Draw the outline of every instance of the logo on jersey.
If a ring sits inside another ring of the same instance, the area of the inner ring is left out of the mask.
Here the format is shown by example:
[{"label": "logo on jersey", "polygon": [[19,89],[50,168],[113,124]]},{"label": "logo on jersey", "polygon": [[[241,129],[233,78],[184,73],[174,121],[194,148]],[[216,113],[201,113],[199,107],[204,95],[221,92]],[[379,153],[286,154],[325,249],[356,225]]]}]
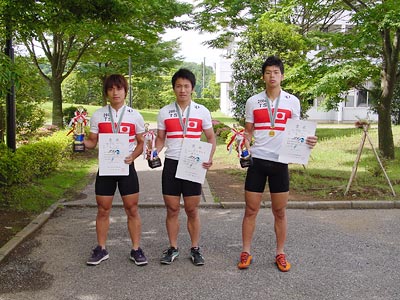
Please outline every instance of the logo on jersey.
[{"label": "logo on jersey", "polygon": [[128,126],[120,126],[120,133],[129,133],[130,131],[130,127]]},{"label": "logo on jersey", "polygon": [[198,124],[198,122],[196,121],[191,121],[189,120],[188,124],[188,128],[197,128]]}]

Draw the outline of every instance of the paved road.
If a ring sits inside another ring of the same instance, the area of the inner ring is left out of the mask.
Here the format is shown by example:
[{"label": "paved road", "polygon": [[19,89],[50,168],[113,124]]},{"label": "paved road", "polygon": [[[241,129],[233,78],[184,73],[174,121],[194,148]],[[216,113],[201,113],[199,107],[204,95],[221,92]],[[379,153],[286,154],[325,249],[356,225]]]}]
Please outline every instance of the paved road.
[{"label": "paved road", "polygon": [[341,299],[400,299],[400,261],[397,256],[400,246],[400,210],[289,210],[289,236],[286,249],[293,266],[289,273],[280,273],[273,264],[274,238],[270,209],[263,209],[258,219],[253,252],[255,260],[250,269],[243,271],[235,268],[241,247],[240,230],[243,209],[225,209],[207,208],[201,209],[202,229],[202,245],[206,261],[206,266],[194,267],[188,257],[189,240],[184,223],[186,218],[181,214],[182,229],[179,237],[181,256],[170,266],[159,265],[159,259],[162,251],[168,244],[164,224],[164,208],[141,208],[143,222],[143,236],[142,245],[150,264],[139,268],[128,259],[130,244],[126,228],[126,219],[122,208],[117,207],[113,210],[108,246],[111,258],[97,267],[86,267],[85,262],[95,241],[95,230],[94,217],[97,209],[91,207],[69,207],[58,210],[42,228],[23,243],[0,264],[0,300],[25,299],[78,299],[82,300],[125,299]]},{"label": "paved road", "polygon": [[[22,243],[10,243],[17,247],[6,256],[5,246],[0,251],[4,258],[0,263],[0,300],[41,299],[45,300],[60,299],[94,300],[119,299],[216,299],[220,300],[251,299],[400,299],[400,261],[397,256],[400,248],[400,209],[339,210],[288,209],[289,233],[286,250],[293,267],[289,273],[280,273],[273,263],[275,240],[273,230],[272,216],[269,208],[263,208],[258,218],[253,250],[255,260],[249,270],[238,270],[236,266],[241,248],[241,224],[243,213],[243,205],[222,208],[218,206],[209,205],[210,197],[206,187],[201,209],[202,231],[201,245],[206,259],[206,266],[194,267],[189,259],[189,239],[186,228],[186,216],[181,212],[181,232],[179,238],[181,253],[179,259],[169,266],[160,265],[161,252],[169,245],[164,224],[165,212],[161,195],[160,182],[161,169],[150,170],[141,159],[136,165],[141,183],[140,209],[143,225],[142,245],[150,264],[139,268],[129,260],[130,242],[126,227],[126,217],[120,202],[120,197],[116,197],[112,215],[108,243],[110,259],[95,267],[88,267],[85,263],[96,241],[95,222],[96,213],[93,184],[89,184],[76,200],[58,208],[54,214],[45,212],[42,216],[51,215],[50,219],[38,230],[25,239],[29,231],[19,234]],[[308,207],[315,208],[315,204],[310,203]]]}]

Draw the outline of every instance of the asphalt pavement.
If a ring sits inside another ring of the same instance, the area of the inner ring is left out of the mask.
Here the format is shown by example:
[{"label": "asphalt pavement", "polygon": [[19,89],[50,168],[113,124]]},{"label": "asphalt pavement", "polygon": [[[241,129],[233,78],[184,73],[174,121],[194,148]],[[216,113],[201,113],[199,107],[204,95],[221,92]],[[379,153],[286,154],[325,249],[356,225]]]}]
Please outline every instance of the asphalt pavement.
[{"label": "asphalt pavement", "polygon": [[190,242],[186,227],[186,218],[183,209],[180,214],[181,225],[179,237],[180,257],[170,265],[161,265],[159,261],[163,250],[169,246],[165,226],[165,210],[161,194],[161,169],[150,170],[144,161],[137,160],[136,166],[141,183],[140,212],[142,219],[142,247],[149,261],[147,266],[139,267],[129,260],[130,241],[126,225],[126,218],[119,195],[115,198],[107,244],[110,258],[94,268],[87,266],[86,261],[96,243],[95,221],[96,211],[93,182],[88,185],[74,201],[57,203],[43,213],[4,247],[0,249],[0,300],[29,299],[68,299],[91,300],[116,299],[230,299],[400,299],[400,261],[397,256],[400,248],[400,209],[395,209],[398,203],[390,203],[388,207],[367,201],[356,210],[352,202],[346,208],[334,203],[330,207],[308,201],[301,205],[294,203],[288,211],[289,230],[286,251],[293,268],[287,273],[279,272],[274,263],[275,240],[272,215],[267,203],[259,213],[252,251],[255,260],[248,270],[240,270],[236,267],[241,249],[241,225],[243,214],[243,202],[227,204],[214,204],[207,183],[204,186],[200,214],[202,224],[201,245],[206,262],[205,266],[195,267],[189,258]]}]

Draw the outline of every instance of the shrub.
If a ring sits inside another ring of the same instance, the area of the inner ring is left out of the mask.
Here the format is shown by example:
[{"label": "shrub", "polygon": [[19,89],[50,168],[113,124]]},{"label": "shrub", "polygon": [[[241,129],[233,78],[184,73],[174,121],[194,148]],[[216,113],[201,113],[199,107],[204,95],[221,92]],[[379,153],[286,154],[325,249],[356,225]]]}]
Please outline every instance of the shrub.
[{"label": "shrub", "polygon": [[57,168],[64,158],[68,157],[67,153],[70,153],[69,148],[71,140],[69,136],[68,138],[65,131],[59,131],[49,137],[43,138],[33,143],[20,146],[14,153],[3,144],[0,144],[0,204],[9,204],[19,200],[12,197],[13,186],[21,184],[21,185],[29,183],[36,178],[42,178],[48,175]]},{"label": "shrub", "polygon": [[207,98],[196,98],[194,101],[199,104],[201,104],[205,106],[210,112],[214,112],[218,110],[220,108],[219,99]]}]

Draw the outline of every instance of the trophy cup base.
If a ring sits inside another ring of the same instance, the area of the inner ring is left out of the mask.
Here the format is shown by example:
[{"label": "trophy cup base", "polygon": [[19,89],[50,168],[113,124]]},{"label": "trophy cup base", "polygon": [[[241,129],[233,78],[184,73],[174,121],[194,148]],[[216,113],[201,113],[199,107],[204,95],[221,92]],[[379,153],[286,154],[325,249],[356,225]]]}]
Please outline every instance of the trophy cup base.
[{"label": "trophy cup base", "polygon": [[148,162],[149,167],[153,169],[161,166],[162,165],[161,161],[159,157],[155,157],[157,158],[149,159]]},{"label": "trophy cup base", "polygon": [[85,145],[82,143],[74,143],[73,146],[73,152],[84,152],[85,150]]},{"label": "trophy cup base", "polygon": [[251,166],[253,164],[253,160],[251,156],[250,157],[244,158],[240,158],[240,164],[242,168],[245,168]]}]

